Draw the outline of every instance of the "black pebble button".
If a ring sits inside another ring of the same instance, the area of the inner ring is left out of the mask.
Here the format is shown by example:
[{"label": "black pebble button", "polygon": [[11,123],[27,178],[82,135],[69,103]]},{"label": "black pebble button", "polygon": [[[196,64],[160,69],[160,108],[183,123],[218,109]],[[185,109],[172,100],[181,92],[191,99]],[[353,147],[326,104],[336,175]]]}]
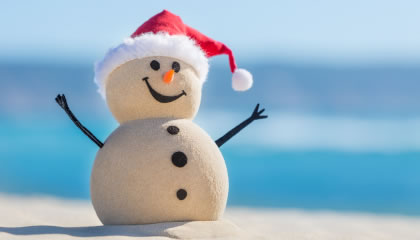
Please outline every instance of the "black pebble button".
[{"label": "black pebble button", "polygon": [[178,134],[179,130],[179,128],[175,126],[169,126],[167,129],[168,133],[172,134],[170,135],[174,135]]},{"label": "black pebble button", "polygon": [[187,163],[187,156],[182,152],[175,152],[172,156],[172,162],[175,166],[180,167],[184,167]]},{"label": "black pebble button", "polygon": [[183,189],[179,189],[176,194],[178,199],[180,200],[184,200],[187,196],[187,191]]}]

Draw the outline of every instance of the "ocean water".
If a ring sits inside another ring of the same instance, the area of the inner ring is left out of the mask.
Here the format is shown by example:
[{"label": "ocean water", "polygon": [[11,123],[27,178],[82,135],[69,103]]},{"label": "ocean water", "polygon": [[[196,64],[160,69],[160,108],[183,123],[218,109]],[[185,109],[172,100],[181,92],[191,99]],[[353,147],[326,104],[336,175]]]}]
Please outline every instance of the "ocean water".
[{"label": "ocean water", "polygon": [[[266,65],[250,65],[255,77],[255,88],[247,93],[239,94],[232,91],[229,84],[229,73],[222,67],[214,67],[204,88],[202,106],[195,121],[215,139],[249,116],[257,102],[267,109],[268,119],[254,122],[221,148],[228,168],[230,183],[229,206],[241,206],[372,212],[412,215],[420,215],[420,110],[417,105],[420,100],[420,69],[411,67],[377,67],[356,69],[348,68],[342,69],[314,66]],[[79,131],[55,103],[54,98],[57,93],[66,93],[70,106],[77,117],[100,139],[104,140],[118,125],[97,93],[92,80],[92,68],[88,65],[44,64],[27,63],[23,64],[1,63],[0,76],[3,87],[0,92],[0,192],[26,195],[43,194],[69,198],[89,199],[89,177],[97,147]]]}]

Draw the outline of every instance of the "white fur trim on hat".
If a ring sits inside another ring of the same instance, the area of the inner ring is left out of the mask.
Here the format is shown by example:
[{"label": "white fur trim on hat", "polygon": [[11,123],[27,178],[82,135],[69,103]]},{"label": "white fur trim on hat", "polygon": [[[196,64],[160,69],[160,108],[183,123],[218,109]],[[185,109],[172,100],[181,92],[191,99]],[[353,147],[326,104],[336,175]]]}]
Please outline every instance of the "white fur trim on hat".
[{"label": "white fur trim on hat", "polygon": [[232,88],[236,91],[245,91],[251,88],[253,84],[253,78],[251,73],[244,69],[235,69],[235,70],[232,77]]},{"label": "white fur trim on hat", "polygon": [[98,91],[105,99],[105,91],[107,79],[114,69],[127,62],[136,59],[153,56],[165,56],[179,59],[193,66],[199,75],[201,81],[204,82],[207,76],[208,70],[209,69],[208,60],[201,48],[197,45],[195,41],[184,35],[171,35],[161,32],[159,33],[146,33],[134,38],[128,38],[123,43],[116,47],[109,50],[103,59],[95,64],[95,82],[99,87]]}]

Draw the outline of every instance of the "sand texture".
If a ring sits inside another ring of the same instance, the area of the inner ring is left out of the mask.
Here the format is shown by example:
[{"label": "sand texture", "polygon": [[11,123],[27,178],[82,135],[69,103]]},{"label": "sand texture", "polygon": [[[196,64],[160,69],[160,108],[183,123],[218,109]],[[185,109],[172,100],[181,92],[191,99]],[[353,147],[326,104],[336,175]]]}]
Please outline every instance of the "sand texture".
[{"label": "sand texture", "polygon": [[420,239],[420,218],[386,215],[375,215],[355,213],[312,212],[291,210],[228,208],[223,220],[207,222],[178,222],[144,225],[106,226],[101,225],[89,201],[59,199],[48,197],[29,197],[11,196],[2,194],[0,198],[0,239],[78,239],[82,238],[97,239],[289,239],[293,240],[308,239],[332,240],[343,239],[379,239],[383,240],[392,239],[416,240]]}]

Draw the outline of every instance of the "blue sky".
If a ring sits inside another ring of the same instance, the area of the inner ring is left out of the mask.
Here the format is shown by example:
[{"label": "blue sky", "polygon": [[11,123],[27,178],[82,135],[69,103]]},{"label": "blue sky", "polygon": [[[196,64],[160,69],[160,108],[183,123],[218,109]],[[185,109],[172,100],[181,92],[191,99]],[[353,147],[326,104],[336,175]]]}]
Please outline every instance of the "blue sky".
[{"label": "blue sky", "polygon": [[10,1],[0,2],[0,28],[2,32],[0,39],[0,59],[73,59],[90,61],[100,58],[108,48],[121,42],[123,38],[129,35],[143,22],[163,9],[167,9],[181,16],[186,23],[213,38],[222,41],[232,48],[235,54],[242,59],[251,60],[255,58],[273,58],[290,60],[352,63],[363,62],[399,62],[420,63],[420,1],[353,0],[349,1],[320,0],[262,1],[206,1],[212,4],[201,1],[85,1],[81,0],[63,1],[44,0],[36,1]]}]

